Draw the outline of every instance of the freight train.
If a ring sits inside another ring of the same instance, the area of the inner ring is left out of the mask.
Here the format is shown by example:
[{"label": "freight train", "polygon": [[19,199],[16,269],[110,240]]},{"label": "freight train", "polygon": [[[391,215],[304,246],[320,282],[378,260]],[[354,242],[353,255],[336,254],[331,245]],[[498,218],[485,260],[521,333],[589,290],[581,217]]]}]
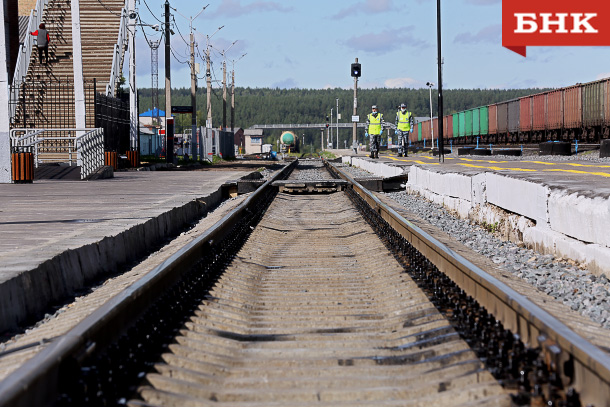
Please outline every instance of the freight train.
[{"label": "freight train", "polygon": [[300,150],[300,144],[299,139],[294,133],[289,131],[286,131],[281,134],[280,139],[280,152],[293,152],[298,153]]},{"label": "freight train", "polygon": [[[471,144],[480,141],[484,143],[534,143],[548,141],[579,141],[596,143],[605,138],[610,138],[610,78],[548,91],[503,102],[475,108],[444,116],[443,121],[444,139],[455,144]],[[432,120],[433,134],[430,119],[418,123],[410,135],[410,143],[416,145],[430,145],[432,134],[436,145],[438,132],[438,117]]]}]

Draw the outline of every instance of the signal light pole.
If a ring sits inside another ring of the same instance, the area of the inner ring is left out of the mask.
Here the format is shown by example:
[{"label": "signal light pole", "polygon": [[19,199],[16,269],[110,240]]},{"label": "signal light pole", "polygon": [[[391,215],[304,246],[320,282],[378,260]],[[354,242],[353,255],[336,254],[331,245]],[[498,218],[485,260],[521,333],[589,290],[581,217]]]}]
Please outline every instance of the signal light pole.
[{"label": "signal light pole", "polygon": [[353,115],[352,119],[353,123],[353,141],[352,148],[354,154],[357,154],[357,121],[354,119],[357,115],[357,89],[358,79],[361,75],[361,64],[358,63],[358,58],[356,58],[354,63],[351,66],[351,76],[354,77],[354,98]]}]

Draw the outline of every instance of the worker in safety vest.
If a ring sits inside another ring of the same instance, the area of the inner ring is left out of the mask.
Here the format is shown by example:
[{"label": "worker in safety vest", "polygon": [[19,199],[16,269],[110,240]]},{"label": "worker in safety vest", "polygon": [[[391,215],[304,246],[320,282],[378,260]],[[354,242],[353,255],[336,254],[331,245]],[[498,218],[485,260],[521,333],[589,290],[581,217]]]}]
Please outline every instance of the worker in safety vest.
[{"label": "worker in safety vest", "polygon": [[379,113],[376,105],[372,105],[372,113],[368,114],[366,124],[367,130],[366,137],[370,136],[370,158],[378,158],[379,149],[381,141],[381,136],[383,125],[383,114]]},{"label": "worker in safety vest", "polygon": [[408,139],[411,129],[413,125],[413,117],[411,112],[407,111],[406,104],[402,103],[399,110],[397,111],[396,116],[395,125],[396,123],[396,129],[395,133],[398,139],[398,156],[400,157],[407,156],[406,149],[406,143]]}]

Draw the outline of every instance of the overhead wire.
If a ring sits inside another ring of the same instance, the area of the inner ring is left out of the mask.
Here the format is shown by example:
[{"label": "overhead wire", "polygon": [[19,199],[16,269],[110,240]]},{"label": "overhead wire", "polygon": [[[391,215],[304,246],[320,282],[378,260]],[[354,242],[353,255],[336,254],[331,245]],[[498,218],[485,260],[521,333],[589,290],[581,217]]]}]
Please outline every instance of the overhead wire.
[{"label": "overhead wire", "polygon": [[142,0],[144,3],[146,7],[151,14],[159,23],[163,24],[165,23],[158,18],[156,16],[152,11],[148,5],[146,1],[147,0]]}]

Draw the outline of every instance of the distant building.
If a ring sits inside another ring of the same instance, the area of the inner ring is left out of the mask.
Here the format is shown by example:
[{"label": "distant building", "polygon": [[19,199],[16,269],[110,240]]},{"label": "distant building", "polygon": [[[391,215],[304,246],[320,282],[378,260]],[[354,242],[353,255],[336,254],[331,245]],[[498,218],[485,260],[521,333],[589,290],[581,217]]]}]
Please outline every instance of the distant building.
[{"label": "distant building", "polygon": [[262,153],[263,139],[263,129],[244,129],[245,154],[255,154]]},{"label": "distant building", "polygon": [[[154,127],[161,128],[165,129],[165,111],[161,111],[158,107],[153,109],[150,109],[144,112],[139,115],[139,121],[141,126]],[[158,123],[157,119],[158,117]]]},{"label": "distant building", "polygon": [[245,139],[244,130],[240,128],[234,130],[234,144],[236,148],[236,153],[239,154],[245,154],[246,149],[245,148]]}]

